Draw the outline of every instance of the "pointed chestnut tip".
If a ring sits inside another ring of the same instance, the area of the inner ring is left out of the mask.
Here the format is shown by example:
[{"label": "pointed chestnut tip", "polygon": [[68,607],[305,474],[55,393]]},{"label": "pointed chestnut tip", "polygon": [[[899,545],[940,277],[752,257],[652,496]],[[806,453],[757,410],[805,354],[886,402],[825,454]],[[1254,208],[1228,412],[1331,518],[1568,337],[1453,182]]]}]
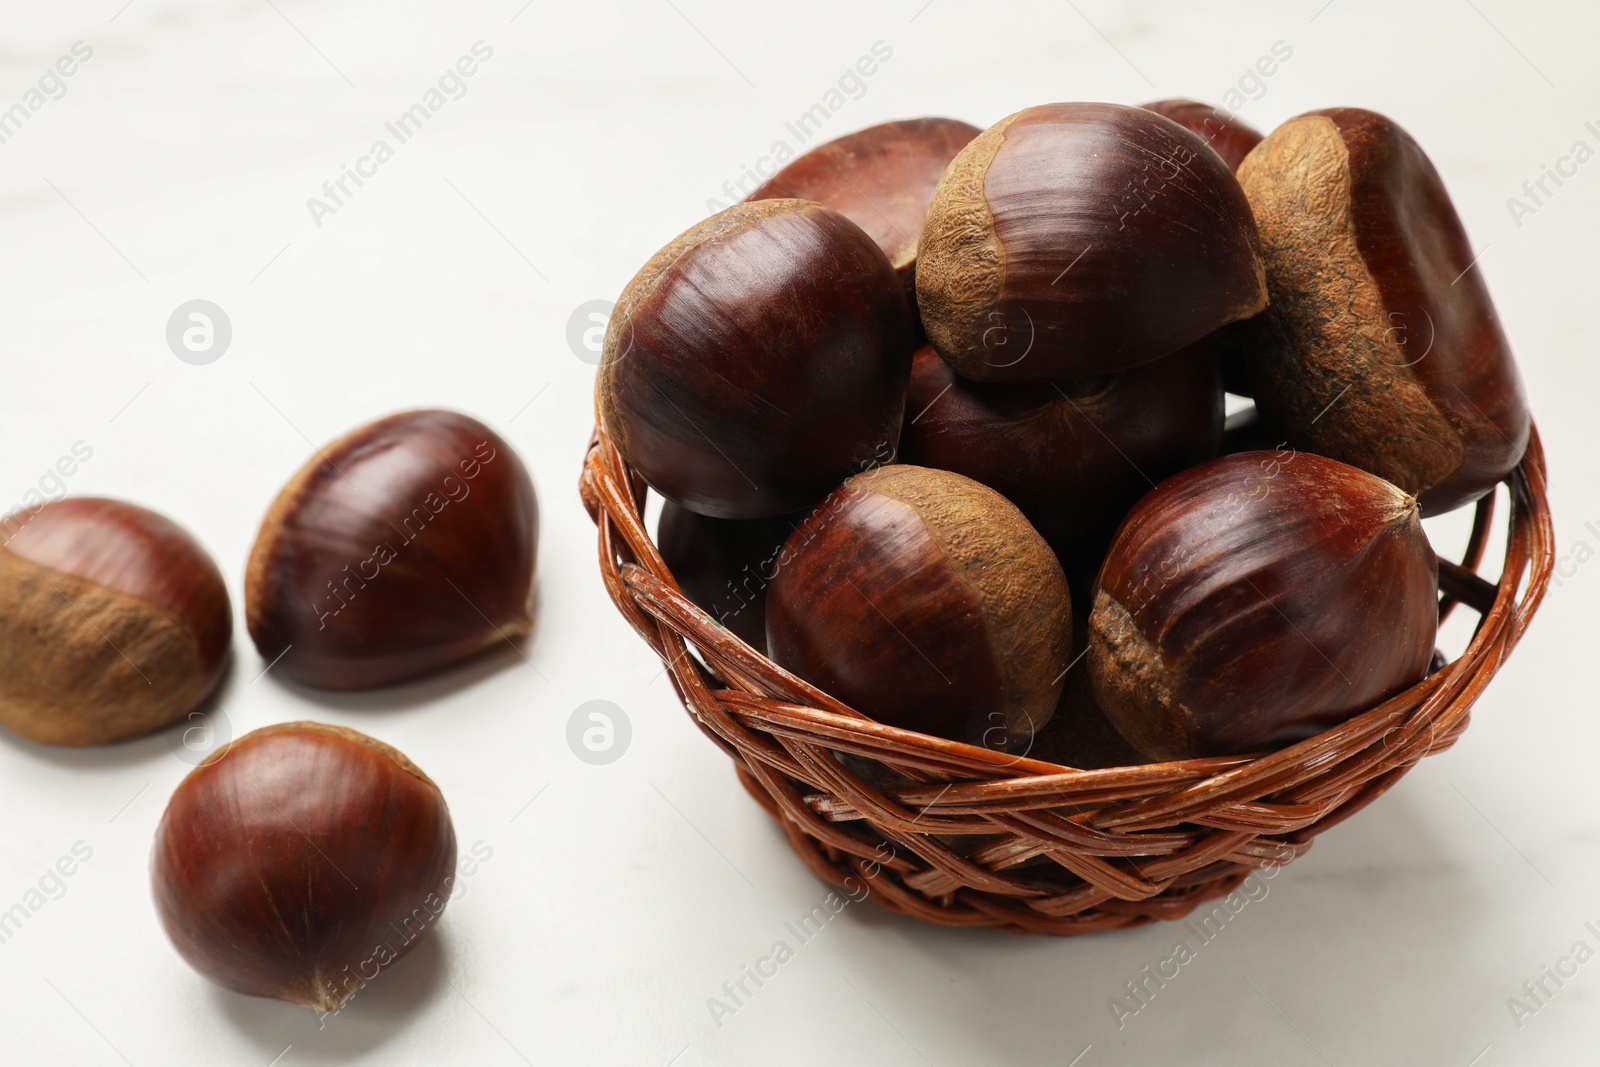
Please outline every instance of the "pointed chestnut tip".
[{"label": "pointed chestnut tip", "polygon": [[0,528],[0,723],[29,740],[54,745],[90,745],[130,739],[161,729],[193,710],[214,691],[226,671],[233,624],[227,587],[213,560],[191,535],[171,520],[138,505],[105,498],[71,497],[4,517]]},{"label": "pointed chestnut tip", "polygon": [[308,998],[290,1000],[289,1002],[310,1009],[320,1015],[326,1015],[338,1012],[354,995],[354,991],[340,991],[334,985],[330,977],[319,974],[313,979],[311,988],[318,991]]},{"label": "pointed chestnut tip", "polygon": [[532,633],[535,627],[533,616],[525,609],[503,622],[496,624],[490,632],[485,634],[484,647],[489,648],[501,641],[517,641]]},{"label": "pointed chestnut tip", "polygon": [[406,411],[357,428],[317,453],[282,489],[264,519],[247,567],[245,600],[248,631],[264,660],[279,663],[276,672],[303,685],[342,690],[373,688],[402,682],[454,664],[511,635],[531,631],[539,516],[537,498],[527,468],[506,441],[478,420],[448,410]]}]

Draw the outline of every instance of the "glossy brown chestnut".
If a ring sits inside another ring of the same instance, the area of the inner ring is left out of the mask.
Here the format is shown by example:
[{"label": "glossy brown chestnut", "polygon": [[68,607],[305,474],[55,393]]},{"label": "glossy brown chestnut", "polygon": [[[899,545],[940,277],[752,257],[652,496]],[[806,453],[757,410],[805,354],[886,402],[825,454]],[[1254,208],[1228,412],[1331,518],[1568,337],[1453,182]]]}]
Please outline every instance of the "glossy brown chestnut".
[{"label": "glossy brown chestnut", "polygon": [[967,145],[951,164],[935,192],[918,250],[917,299],[929,340],[959,374],[978,381],[1034,382],[1081,378],[1124,370],[1176,352],[1226,323],[1254,314],[1265,304],[1266,292],[1251,211],[1230,169],[1193,132],[1151,111],[1112,104],[1067,103],[1028,108],[999,122]]},{"label": "glossy brown chestnut", "polygon": [[923,118],[886,122],[831,140],[799,156],[756,190],[747,199],[796,198],[818,202],[846,216],[878,243],[899,275],[909,299],[914,299],[916,251],[934,189],[953,157],[982,131],[967,123],[947,118]]},{"label": "glossy brown chestnut", "polygon": [[1437,625],[1437,561],[1423,532],[1415,500],[1388,482],[1337,461],[1306,453],[1253,452],[1224,457],[1177,475],[1151,492],[1125,519],[1102,569],[1090,622],[1089,668],[1099,706],[1128,741],[1152,760],[1258,752],[1301,740],[1368,709],[1423,678],[1431,659]]},{"label": "glossy brown chestnut", "polygon": [[534,488],[524,464],[505,441],[477,420],[449,411],[427,410],[401,413],[361,427],[323,449],[280,491],[262,524],[248,563],[245,597],[248,629],[258,650],[276,672],[303,684],[332,689],[363,689],[396,683],[442,668],[530,630],[539,516]]},{"label": "glossy brown chestnut", "polygon": [[898,442],[912,345],[911,313],[893,269],[875,242],[845,216],[813,202],[781,198],[737,204],[690,229],[657,254],[625,288],[608,329],[597,387],[602,418],[617,448],[653,489],[684,507],[717,518],[762,518],[811,507],[850,474],[890,459]]},{"label": "glossy brown chestnut", "polygon": [[930,346],[915,355],[901,453],[907,463],[953,471],[982,482],[1018,506],[1060,558],[1076,602],[1087,610],[1094,576],[1121,518],[1157,481],[1216,455],[1223,423],[1224,397],[1216,366],[1208,351],[1187,349],[1159,361],[1111,376],[1040,385],[975,383],[958,377]]},{"label": "glossy brown chestnut", "polygon": [[398,750],[353,730],[311,722],[297,722],[266,727],[243,736],[195,768],[176,789],[157,830],[152,860],[152,882],[157,914],[179,954],[203,976],[235,992],[287,1001],[325,1013],[335,1011],[435,925],[451,894],[456,857],[456,836],[446,803],[437,785]]},{"label": "glossy brown chestnut", "polygon": [[1029,739],[1053,713],[1071,655],[1072,629],[1069,591],[1053,553],[1016,507],[994,491],[960,474],[895,464],[854,476],[826,499],[788,539],[780,556],[767,601],[767,634],[773,660],[865,714],[886,724],[1001,749]]},{"label": "glossy brown chestnut", "polygon": [[68,498],[7,516],[0,527],[0,723],[29,740],[56,745],[90,745],[127,739],[159,730],[189,713],[214,690],[224,673],[232,634],[231,607],[223,578],[209,555],[186,531],[164,517],[134,504],[100,498]]},{"label": "glossy brown chestnut", "polygon": [[1479,498],[1508,474],[1521,459],[1529,434],[1529,417],[1518,372],[1467,236],[1436,170],[1412,137],[1386,117],[1357,108],[1335,108],[1301,115],[1278,128],[1248,156],[1238,172],[1260,227],[1271,298],[1263,343],[1254,351],[1251,370],[1257,403],[1297,448],[1330,456],[1378,474],[1418,497],[1424,515],[1438,514]]},{"label": "glossy brown chestnut", "polygon": [[669,501],[664,504],[658,530],[658,549],[684,594],[726,628],[760,652],[766,650],[765,609],[767,593],[783,543],[805,515],[801,514],[754,520],[728,520],[705,517]]},{"label": "glossy brown chestnut", "polygon": [[1264,138],[1261,133],[1224,109],[1185,98],[1170,98],[1143,104],[1144,109],[1156,112],[1194,132],[1226,163],[1230,170],[1236,171],[1244,158]]}]

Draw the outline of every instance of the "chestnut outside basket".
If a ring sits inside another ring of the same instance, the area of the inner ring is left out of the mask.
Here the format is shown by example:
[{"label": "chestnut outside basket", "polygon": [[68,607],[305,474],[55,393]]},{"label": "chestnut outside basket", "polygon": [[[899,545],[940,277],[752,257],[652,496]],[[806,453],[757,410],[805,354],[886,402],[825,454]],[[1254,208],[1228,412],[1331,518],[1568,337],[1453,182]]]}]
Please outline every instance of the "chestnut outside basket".
[{"label": "chestnut outside basket", "polygon": [[[1070,935],[1182,918],[1200,903],[1229,893],[1257,867],[1282,865],[1310,848],[1313,838],[1381,797],[1420,758],[1449,747],[1468,725],[1470,708],[1519,641],[1545,592],[1554,560],[1543,451],[1535,428],[1522,463],[1508,478],[1510,511],[1505,558],[1497,584],[1478,575],[1493,518],[1496,493],[1479,502],[1463,562],[1440,561],[1441,618],[1459,602],[1481,617],[1467,650],[1408,690],[1334,728],[1274,753],[1077,771],[876,723],[779,667],[729,632],[682,594],[644,526],[645,486],[617,452],[602,421],[590,445],[579,488],[598,529],[601,570],[614,604],[663,661],[682,702],[700,728],[732,758],[742,785],[779,822],[799,857],[825,882],[869,896],[893,911],[947,926],[989,926],[1015,933]],[[864,763],[895,772],[871,777],[909,784],[880,786],[859,776]]]}]

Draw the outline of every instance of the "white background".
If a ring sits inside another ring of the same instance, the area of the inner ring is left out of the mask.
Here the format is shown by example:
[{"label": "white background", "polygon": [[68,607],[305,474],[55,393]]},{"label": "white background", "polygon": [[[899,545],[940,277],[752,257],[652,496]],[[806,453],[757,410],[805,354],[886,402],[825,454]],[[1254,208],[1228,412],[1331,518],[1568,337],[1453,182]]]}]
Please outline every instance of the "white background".
[{"label": "white background", "polygon": [[[1600,163],[1588,163],[1518,227],[1506,201],[1580,139],[1600,149],[1599,15],[1590,5],[1466,2],[965,4],[954,0],[768,5],[710,0],[393,2],[326,0],[96,0],[38,4],[7,0],[0,35],[0,109],[81,39],[94,55],[1,150],[0,510],[11,506],[78,440],[94,448],[69,492],[125,496],[173,516],[212,549],[238,598],[246,554],[267,502],[313,448],[368,419],[412,405],[472,412],[506,435],[533,469],[544,512],[537,633],[429,683],[363,696],[326,696],[278,681],[242,636],[218,716],[231,734],[306,716],[363,729],[409,752],[445,789],[462,846],[493,849],[432,936],[319,1030],[311,1012],[221,991],[189,971],[165,940],[148,898],[147,852],[164,802],[186,771],[170,734],[101,750],[52,750],[0,737],[0,910],[17,901],[78,840],[94,855],[0,952],[0,1059],[9,1064],[644,1064],[1441,1064],[1593,1064],[1600,1030],[1600,960],[1589,963],[1519,1028],[1506,1003],[1600,921],[1600,801],[1592,623],[1600,606],[1600,566],[1569,564],[1527,640],[1482,700],[1466,736],[1288,869],[1121,1030],[1107,1001],[1172,948],[1173,926],[1063,940],[936,929],[853,904],[719,1028],[706,1002],[826,895],[675,702],[658,664],[610,606],[597,575],[593,531],[574,489],[591,421],[592,368],[568,347],[569,316],[585,301],[613,297],[652,251],[702,216],[715,197],[881,40],[894,54],[827,126],[829,136],[885,119],[941,113],[984,125],[1034,102],[1189,95],[1217,102],[1277,40],[1294,51],[1240,114],[1263,129],[1311,107],[1354,103],[1391,113],[1424,144],[1451,187],[1518,353],[1549,453],[1561,550],[1600,548],[1600,496],[1594,484],[1595,264]],[[319,228],[305,205],[480,39],[494,55],[427,126]],[[211,366],[182,364],[164,342],[168,314],[194,297],[216,301],[232,319],[233,346]],[[568,716],[590,699],[614,700],[632,720],[632,747],[609,767],[581,763],[564,740]],[[1460,523],[1433,524],[1452,548]]]}]

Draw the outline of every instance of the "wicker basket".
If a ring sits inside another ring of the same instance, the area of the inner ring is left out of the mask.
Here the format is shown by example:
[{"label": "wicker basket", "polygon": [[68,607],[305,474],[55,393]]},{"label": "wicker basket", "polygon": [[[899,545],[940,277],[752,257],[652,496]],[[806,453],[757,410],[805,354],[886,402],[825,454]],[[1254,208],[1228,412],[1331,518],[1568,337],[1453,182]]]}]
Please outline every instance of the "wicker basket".
[{"label": "wicker basket", "polygon": [[682,594],[644,527],[644,484],[627,466],[601,424],[589,448],[581,481],[582,498],[598,526],[600,565],[617,608],[661,658],[685,707],[704,732],[731,756],[744,787],[780,823],[797,854],[821,879],[901,913],[948,926],[989,926],[1016,933],[1076,934],[1183,917],[1200,903],[1230,893],[1254,868],[1285,863],[1308,849],[1314,837],[1359,811],[1389,789],[1420,758],[1449,747],[1466,727],[1472,705],[1520,639],[1545,592],[1554,559],[1543,452],[1535,430],[1523,462],[1507,480],[1511,505],[1505,559],[1497,586],[1477,575],[1494,516],[1494,493],[1480,501],[1462,564],[1441,560],[1441,617],[1462,603],[1482,616],[1467,650],[1409,690],[1330,730],[1274,753],[1081,771],[877,724],[777,666],[723,628]]}]

